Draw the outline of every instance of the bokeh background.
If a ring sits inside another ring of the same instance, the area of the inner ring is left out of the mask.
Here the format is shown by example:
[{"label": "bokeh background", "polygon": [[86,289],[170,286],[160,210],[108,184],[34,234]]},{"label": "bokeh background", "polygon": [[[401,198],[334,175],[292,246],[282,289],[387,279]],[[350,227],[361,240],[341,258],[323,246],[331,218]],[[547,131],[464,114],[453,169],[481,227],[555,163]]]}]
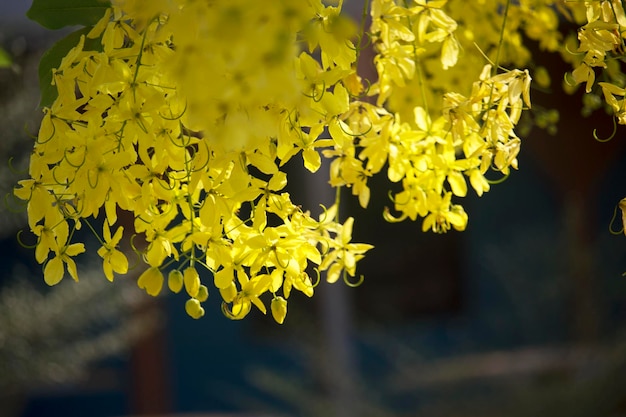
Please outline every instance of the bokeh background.
[{"label": "bokeh background", "polygon": [[[18,245],[34,243],[27,234],[25,208],[8,195],[0,211],[0,417],[117,417],[137,415],[366,417],[370,416],[547,417],[626,416],[626,240],[626,236],[609,232],[617,203],[626,195],[623,181],[626,171],[625,132],[621,129],[613,140],[603,144],[592,139],[594,127],[602,137],[611,134],[611,118],[600,111],[588,117],[580,116],[581,95],[565,96],[558,85],[566,68],[553,57],[537,54],[537,59],[549,68],[555,81],[550,94],[532,90],[534,107],[561,109],[556,135],[534,127],[525,133],[517,171],[481,198],[470,196],[463,201],[471,220],[465,233],[423,234],[419,223],[385,224],[381,210],[390,204],[386,191],[394,186],[381,177],[373,179],[371,208],[364,212],[350,195],[343,196],[343,216],[356,216],[354,240],[376,245],[359,267],[366,280],[358,288],[321,283],[314,298],[292,295],[286,322],[281,326],[256,311],[240,323],[223,318],[215,294],[206,304],[207,315],[197,322],[185,315],[182,298],[172,295],[149,298],[135,287],[140,267],[111,285],[101,273],[98,259],[84,255],[79,285],[68,279],[52,289],[43,284],[41,267],[34,262],[33,250]],[[0,69],[0,188],[4,197],[25,174],[27,160],[39,122],[37,64],[42,52],[65,33],[44,30],[23,17],[30,1],[0,1],[0,45],[13,57],[13,67]],[[315,212],[319,203],[330,204],[334,198],[324,175],[307,175],[294,164],[289,169],[294,199]],[[612,228],[620,229],[620,213]]]}]

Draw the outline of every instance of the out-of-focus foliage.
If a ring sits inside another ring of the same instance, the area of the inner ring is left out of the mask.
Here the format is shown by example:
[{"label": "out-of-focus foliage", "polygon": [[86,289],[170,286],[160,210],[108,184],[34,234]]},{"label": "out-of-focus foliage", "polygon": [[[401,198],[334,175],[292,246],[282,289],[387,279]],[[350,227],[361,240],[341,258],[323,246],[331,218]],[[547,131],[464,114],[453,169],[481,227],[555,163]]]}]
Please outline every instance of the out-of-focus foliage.
[{"label": "out-of-focus foliage", "polygon": [[[76,381],[83,376],[91,362],[120,353],[128,349],[132,341],[153,328],[156,319],[136,313],[142,298],[135,288],[120,283],[120,288],[114,289],[104,280],[97,279],[98,273],[92,269],[87,274],[84,285],[61,285],[45,293],[36,289],[24,279],[16,279],[0,291],[0,389],[3,395],[26,391],[45,385]],[[16,268],[16,277],[27,273]]]},{"label": "out-of-focus foliage", "polygon": [[7,68],[11,66],[12,64],[12,60],[9,54],[2,48],[0,48],[0,68]]}]

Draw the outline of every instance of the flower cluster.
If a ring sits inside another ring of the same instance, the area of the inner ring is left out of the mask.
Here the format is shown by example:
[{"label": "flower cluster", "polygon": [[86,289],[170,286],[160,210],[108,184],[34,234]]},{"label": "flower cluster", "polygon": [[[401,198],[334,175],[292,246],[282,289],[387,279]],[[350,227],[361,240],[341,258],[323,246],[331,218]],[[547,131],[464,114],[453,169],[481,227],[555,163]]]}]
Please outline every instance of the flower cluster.
[{"label": "flower cluster", "polygon": [[[36,260],[44,265],[44,278],[50,286],[59,282],[67,271],[73,279],[79,279],[74,257],[85,251],[84,243],[73,243],[74,231],[105,208],[100,254],[107,279],[128,272],[129,261],[118,246],[125,230],[118,223],[118,208],[133,214],[135,231],[146,243],[140,254],[149,268],[138,278],[138,285],[152,295],[160,294],[165,280],[163,271],[169,266],[168,287],[175,293],[184,288],[189,298],[185,306],[189,316],[200,318],[209,290],[201,268],[209,270],[229,318],[244,318],[253,304],[265,313],[265,303],[258,298],[265,293],[273,293],[272,312],[278,323],[284,320],[286,301],[292,288],[312,296],[314,284],[309,275],[317,265],[317,271],[329,270],[329,281],[346,274],[354,277],[356,263],[371,246],[350,243],[352,220],[338,224],[335,208],[328,209],[321,220],[316,220],[291,201],[289,194],[283,191],[288,177],[278,167],[302,150],[306,167],[313,171],[319,167],[318,137],[326,122],[347,110],[347,94],[337,83],[350,72],[336,64],[336,60],[349,69],[355,51],[328,28],[340,25],[337,8],[285,1],[267,9],[252,1],[206,2],[159,2],[146,9],[143,2],[126,2],[114,5],[79,43],[70,51],[52,75],[59,96],[45,113],[31,159],[28,180],[21,181],[14,194],[27,201],[30,230],[37,236]],[[297,36],[305,36],[312,49],[323,45],[325,72],[308,53],[295,50]],[[86,39],[99,39],[102,48],[85,49]]]},{"label": "flower cluster", "polygon": [[[138,277],[138,285],[152,295],[159,295],[166,284],[173,293],[186,292],[185,310],[192,318],[202,317],[210,285],[217,289],[223,301],[223,313],[234,320],[244,318],[254,306],[265,314],[269,297],[274,320],[283,323],[292,289],[311,296],[319,274],[325,271],[329,282],[356,276],[356,265],[372,245],[352,242],[353,217],[340,223],[338,201],[316,218],[293,202],[285,188],[289,180],[282,166],[296,156],[308,171],[318,171],[322,157],[330,159],[330,186],[348,188],[364,208],[370,200],[369,178],[382,171],[402,189],[394,195],[385,216],[389,221],[422,220],[423,231],[465,230],[469,217],[456,199],[467,194],[469,184],[479,196],[491,188],[486,176],[490,169],[506,177],[516,167],[521,142],[514,130],[523,110],[530,108],[530,71],[502,69],[503,62],[522,67],[531,59],[521,43],[522,32],[551,50],[560,45],[553,2],[488,0],[469,4],[455,0],[373,0],[365,2],[363,22],[369,9],[372,25],[366,31],[342,12],[342,0],[331,6],[318,1],[277,0],[271,7],[249,0],[199,2],[192,0],[116,0],[51,72],[57,98],[46,108],[31,158],[28,179],[20,181],[14,193],[28,204],[28,225],[37,238],[35,257],[43,265],[45,282],[53,286],[66,275],[79,279],[74,258],[87,249],[74,232],[84,225],[96,231],[89,218],[102,218],[99,253],[107,279],[129,272],[128,256],[118,245],[128,237],[148,268]],[[367,43],[374,48],[375,80],[357,72]],[[134,224],[125,230],[117,216],[121,210],[131,214]],[[483,18],[500,24],[478,24]]]},{"label": "flower cluster", "polygon": [[[389,180],[402,184],[402,190],[393,196],[394,209],[401,214],[396,218],[387,211],[384,216],[390,221],[423,218],[422,229],[443,232],[450,229],[465,230],[468,217],[462,206],[452,202],[452,196],[464,197],[467,193],[467,177],[478,196],[489,190],[490,186],[484,175],[490,168],[507,175],[510,167],[516,168],[520,142],[513,130],[524,107],[530,108],[529,92],[531,79],[528,71],[514,70],[497,74],[491,64],[483,65],[477,81],[466,86],[468,94],[442,89],[441,103],[434,103],[432,85],[450,85],[447,72],[457,64],[462,45],[455,34],[458,26],[455,20],[444,11],[445,1],[423,3],[414,2],[402,4],[389,0],[374,0],[372,4],[372,41],[377,52],[374,59],[379,78],[369,93],[377,95],[376,108],[359,102],[352,103],[352,110],[348,115],[349,127],[341,130],[359,136],[359,159],[367,161],[365,173],[356,184],[363,190],[362,180],[386,166]],[[408,92],[418,98],[414,100],[397,100]],[[361,204],[366,203],[366,198],[361,198]]]},{"label": "flower cluster", "polygon": [[[590,93],[596,79],[595,68],[600,68],[605,72],[609,80],[615,79],[619,70],[619,62],[613,58],[624,56],[624,41],[622,34],[626,29],[626,15],[621,1],[605,1],[585,2],[587,23],[580,28],[578,34],[579,46],[577,50],[583,58],[577,64],[571,75],[576,84],[585,83],[585,92]],[[617,93],[618,86],[608,82],[600,83],[607,101],[613,108],[620,123],[626,124],[624,112],[617,104],[613,96]]]},{"label": "flower cluster", "polygon": [[[594,130],[594,136],[597,140],[604,141],[612,139],[617,131],[617,123],[626,125],[626,79],[622,71],[621,65],[626,57],[626,14],[622,1],[616,0],[584,1],[585,10],[584,23],[578,31],[578,45],[576,59],[573,63],[575,67],[571,74],[574,85],[585,84],[586,97],[595,97],[594,85],[597,79],[604,80],[597,83],[600,87],[605,101],[614,117],[614,132],[606,139],[599,139]],[[587,100],[586,107],[590,108],[587,112],[601,106],[601,100]],[[625,207],[625,198],[619,202],[618,206],[623,212]]]}]

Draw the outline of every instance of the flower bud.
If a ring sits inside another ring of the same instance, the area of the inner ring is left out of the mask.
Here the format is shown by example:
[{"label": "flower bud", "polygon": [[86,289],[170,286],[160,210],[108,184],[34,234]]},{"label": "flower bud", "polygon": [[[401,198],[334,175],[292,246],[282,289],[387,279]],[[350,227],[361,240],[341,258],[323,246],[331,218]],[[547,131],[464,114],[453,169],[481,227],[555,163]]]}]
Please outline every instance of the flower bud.
[{"label": "flower bud", "polygon": [[200,302],[202,302],[206,301],[209,295],[208,288],[204,285],[200,285],[196,297]]},{"label": "flower bud", "polygon": [[198,299],[192,298],[190,298],[185,304],[185,309],[188,315],[193,318],[197,319],[201,318],[204,314],[204,310],[200,303]]},{"label": "flower bud", "polygon": [[168,286],[170,290],[174,293],[179,293],[181,290],[183,286],[183,274],[178,270],[173,270],[169,272],[168,277]]},{"label": "flower bud", "polygon": [[272,299],[271,304],[271,310],[273,317],[277,323],[281,324],[283,323],[287,313],[287,300],[282,297],[283,296],[279,296]]},{"label": "flower bud", "polygon": [[187,293],[192,297],[196,297],[198,293],[201,282],[198,273],[194,267],[189,267],[185,269],[183,276],[184,280],[184,285]]}]

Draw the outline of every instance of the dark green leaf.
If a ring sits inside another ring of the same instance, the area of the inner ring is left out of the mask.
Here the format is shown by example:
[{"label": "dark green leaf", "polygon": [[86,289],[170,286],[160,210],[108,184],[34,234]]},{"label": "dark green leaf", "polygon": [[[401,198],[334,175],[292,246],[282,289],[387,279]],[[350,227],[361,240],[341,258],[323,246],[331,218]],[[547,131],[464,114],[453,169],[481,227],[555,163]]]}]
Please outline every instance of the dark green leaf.
[{"label": "dark green leaf", "polygon": [[[58,68],[62,60],[72,48],[79,43],[81,34],[86,36],[92,27],[87,27],[70,34],[56,43],[48,50],[43,55],[40,61],[38,71],[41,96],[40,107],[50,107],[58,95],[56,86],[52,85],[52,79],[53,69]],[[93,39],[85,38],[84,50],[102,51],[102,47],[99,39]]]},{"label": "dark green leaf", "polygon": [[106,10],[111,5],[109,0],[33,0],[32,5],[26,14],[30,19],[35,21],[49,29],[59,29],[68,26],[78,25],[89,26],[96,24],[99,19],[103,16]]}]

